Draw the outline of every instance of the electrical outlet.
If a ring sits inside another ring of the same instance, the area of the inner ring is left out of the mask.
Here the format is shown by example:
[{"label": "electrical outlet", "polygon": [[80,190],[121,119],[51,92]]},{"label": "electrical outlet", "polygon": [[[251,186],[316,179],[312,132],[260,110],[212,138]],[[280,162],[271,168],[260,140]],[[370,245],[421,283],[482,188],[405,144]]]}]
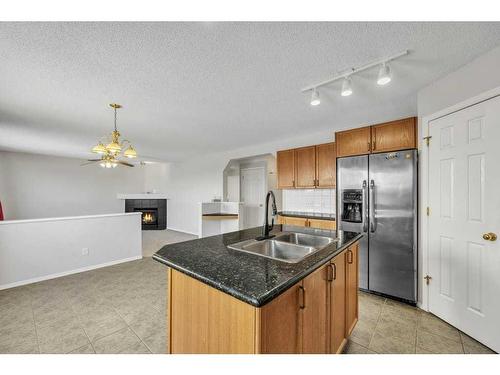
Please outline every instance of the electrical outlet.
[{"label": "electrical outlet", "polygon": [[82,248],[82,256],[86,256],[89,255],[89,248]]}]

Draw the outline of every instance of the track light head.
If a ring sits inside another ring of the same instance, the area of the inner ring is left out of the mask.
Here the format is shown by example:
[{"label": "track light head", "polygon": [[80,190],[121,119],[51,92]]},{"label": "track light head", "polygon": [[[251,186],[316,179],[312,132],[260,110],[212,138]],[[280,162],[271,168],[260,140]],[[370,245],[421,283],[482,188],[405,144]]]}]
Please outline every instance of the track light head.
[{"label": "track light head", "polygon": [[345,77],[343,81],[341,93],[342,96],[350,96],[353,92],[351,85],[351,78],[349,77]]},{"label": "track light head", "polygon": [[310,104],[312,106],[316,106],[320,104],[321,103],[319,93],[316,89],[315,87],[312,91],[311,99]]},{"label": "track light head", "polygon": [[383,63],[379,71],[377,82],[378,85],[384,85],[388,84],[391,80],[391,71],[388,63]]}]

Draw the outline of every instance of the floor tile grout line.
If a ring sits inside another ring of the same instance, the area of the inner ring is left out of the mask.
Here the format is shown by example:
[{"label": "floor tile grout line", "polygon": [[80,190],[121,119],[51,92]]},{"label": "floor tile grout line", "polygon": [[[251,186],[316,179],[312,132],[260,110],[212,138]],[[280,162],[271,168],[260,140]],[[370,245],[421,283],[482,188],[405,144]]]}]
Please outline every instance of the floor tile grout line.
[{"label": "floor tile grout line", "polygon": [[142,339],[133,329],[129,324],[119,312],[117,309],[116,311],[118,314],[122,319],[125,323],[127,327],[128,328],[129,328],[140,341],[143,345],[145,345],[148,350],[149,350],[151,354],[154,354],[152,350],[149,347]]},{"label": "floor tile grout line", "polygon": [[38,337],[38,331],[36,325],[35,316],[33,306],[33,297],[31,291],[29,292],[30,298],[30,304],[33,322],[36,338],[38,349],[38,353],[41,354],[42,354],[41,352],[40,341]]}]

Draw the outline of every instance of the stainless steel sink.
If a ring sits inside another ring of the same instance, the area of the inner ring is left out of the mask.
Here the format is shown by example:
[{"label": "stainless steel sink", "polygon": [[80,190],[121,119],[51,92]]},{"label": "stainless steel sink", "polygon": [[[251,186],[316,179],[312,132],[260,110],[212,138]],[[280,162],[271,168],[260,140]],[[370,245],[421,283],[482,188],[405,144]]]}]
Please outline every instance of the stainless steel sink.
[{"label": "stainless steel sink", "polygon": [[228,247],[234,250],[241,251],[290,263],[296,263],[302,260],[308,256],[325,247],[336,240],[331,238],[291,232],[287,232],[278,235],[272,239],[260,241],[254,240],[248,240],[233,244]]},{"label": "stainless steel sink", "polygon": [[276,241],[280,241],[293,244],[305,246],[310,246],[319,249],[323,248],[337,240],[332,238],[301,233],[291,232],[286,232],[278,235],[274,238]]}]

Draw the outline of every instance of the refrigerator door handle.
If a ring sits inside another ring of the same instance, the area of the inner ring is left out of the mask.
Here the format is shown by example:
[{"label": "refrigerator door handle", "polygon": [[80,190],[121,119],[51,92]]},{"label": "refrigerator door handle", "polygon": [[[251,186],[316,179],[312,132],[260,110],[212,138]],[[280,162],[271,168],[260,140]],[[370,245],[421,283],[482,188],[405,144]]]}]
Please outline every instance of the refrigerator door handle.
[{"label": "refrigerator door handle", "polygon": [[362,218],[362,227],[363,232],[367,232],[368,230],[368,217],[367,196],[367,181],[363,179],[362,190],[362,205],[363,209]]},{"label": "refrigerator door handle", "polygon": [[374,180],[370,180],[370,186],[369,193],[370,191],[369,198],[369,214],[370,228],[370,232],[374,233],[376,231],[375,212],[374,213],[375,209],[374,192],[375,188]]}]

